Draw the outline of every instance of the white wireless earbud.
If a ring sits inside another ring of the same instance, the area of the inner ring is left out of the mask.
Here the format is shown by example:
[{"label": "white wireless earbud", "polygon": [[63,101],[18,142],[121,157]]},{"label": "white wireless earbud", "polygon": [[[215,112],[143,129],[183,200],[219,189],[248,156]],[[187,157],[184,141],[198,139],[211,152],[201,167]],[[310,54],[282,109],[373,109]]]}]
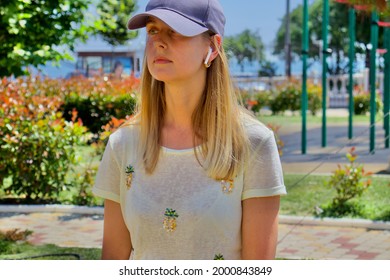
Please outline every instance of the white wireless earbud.
[{"label": "white wireless earbud", "polygon": [[209,61],[211,55],[213,50],[212,49],[211,47],[210,47],[207,55],[205,59],[204,64],[207,68],[208,67],[210,66]]}]

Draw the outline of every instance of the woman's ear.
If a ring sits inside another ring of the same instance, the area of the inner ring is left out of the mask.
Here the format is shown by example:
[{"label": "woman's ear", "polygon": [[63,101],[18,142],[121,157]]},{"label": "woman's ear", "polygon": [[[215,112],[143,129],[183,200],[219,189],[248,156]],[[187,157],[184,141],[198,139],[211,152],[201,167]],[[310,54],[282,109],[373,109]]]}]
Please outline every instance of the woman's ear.
[{"label": "woman's ear", "polygon": [[214,46],[219,49],[221,49],[222,43],[222,39],[221,35],[217,34],[216,34],[214,35],[213,36],[212,40],[213,46]]},{"label": "woman's ear", "polygon": [[219,50],[221,49],[222,43],[222,37],[218,34],[216,34],[212,36],[212,40],[211,43],[205,62],[206,67],[209,67],[211,63],[219,54]]}]

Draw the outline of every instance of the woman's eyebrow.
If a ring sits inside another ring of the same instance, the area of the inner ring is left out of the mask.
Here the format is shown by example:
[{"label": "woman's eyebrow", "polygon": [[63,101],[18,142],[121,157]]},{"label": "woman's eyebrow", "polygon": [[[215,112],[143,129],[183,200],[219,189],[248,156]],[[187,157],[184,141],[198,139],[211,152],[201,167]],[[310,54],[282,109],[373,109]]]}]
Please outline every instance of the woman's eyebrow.
[{"label": "woman's eyebrow", "polygon": [[152,18],[149,17],[146,22],[146,24],[152,24],[157,22]]}]

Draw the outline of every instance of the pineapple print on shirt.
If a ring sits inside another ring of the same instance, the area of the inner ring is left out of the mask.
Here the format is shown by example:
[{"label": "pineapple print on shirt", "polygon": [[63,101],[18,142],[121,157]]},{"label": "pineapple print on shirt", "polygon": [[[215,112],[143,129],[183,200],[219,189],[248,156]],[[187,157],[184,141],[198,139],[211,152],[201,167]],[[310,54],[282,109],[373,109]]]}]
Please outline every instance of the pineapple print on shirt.
[{"label": "pineapple print on shirt", "polygon": [[125,173],[126,171],[127,176],[126,180],[126,184],[128,191],[131,187],[132,179],[133,179],[134,169],[132,165],[128,165],[126,168]]},{"label": "pineapple print on shirt", "polygon": [[234,181],[232,180],[221,180],[222,192],[226,194],[228,194],[232,193],[234,186]]},{"label": "pineapple print on shirt", "polygon": [[164,214],[163,227],[167,232],[172,232],[176,229],[177,225],[176,220],[179,216],[176,212],[177,211],[170,208],[166,208],[166,210]]}]

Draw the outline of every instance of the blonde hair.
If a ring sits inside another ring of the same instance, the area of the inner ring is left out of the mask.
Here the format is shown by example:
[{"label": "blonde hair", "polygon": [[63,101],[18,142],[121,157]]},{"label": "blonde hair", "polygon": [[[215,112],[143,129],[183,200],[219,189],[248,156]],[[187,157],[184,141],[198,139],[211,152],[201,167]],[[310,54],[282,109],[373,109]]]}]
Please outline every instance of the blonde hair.
[{"label": "blonde hair", "polygon": [[[233,179],[237,176],[248,153],[249,142],[243,127],[241,115],[246,113],[243,108],[239,106],[238,97],[230,77],[227,59],[222,47],[217,57],[213,61],[211,65],[207,70],[207,77],[205,90],[192,116],[192,121],[194,132],[193,138],[195,155],[209,177],[219,180],[228,180]],[[166,108],[164,88],[164,83],[153,78],[147,67],[146,59],[144,57],[143,72],[141,77],[140,102],[136,116],[140,125],[139,155],[143,160],[145,171],[150,174],[154,171],[159,159],[161,148],[161,132]],[[198,144],[200,144],[200,150],[201,160],[199,157]],[[196,139],[200,139],[201,143],[196,143]]]}]

